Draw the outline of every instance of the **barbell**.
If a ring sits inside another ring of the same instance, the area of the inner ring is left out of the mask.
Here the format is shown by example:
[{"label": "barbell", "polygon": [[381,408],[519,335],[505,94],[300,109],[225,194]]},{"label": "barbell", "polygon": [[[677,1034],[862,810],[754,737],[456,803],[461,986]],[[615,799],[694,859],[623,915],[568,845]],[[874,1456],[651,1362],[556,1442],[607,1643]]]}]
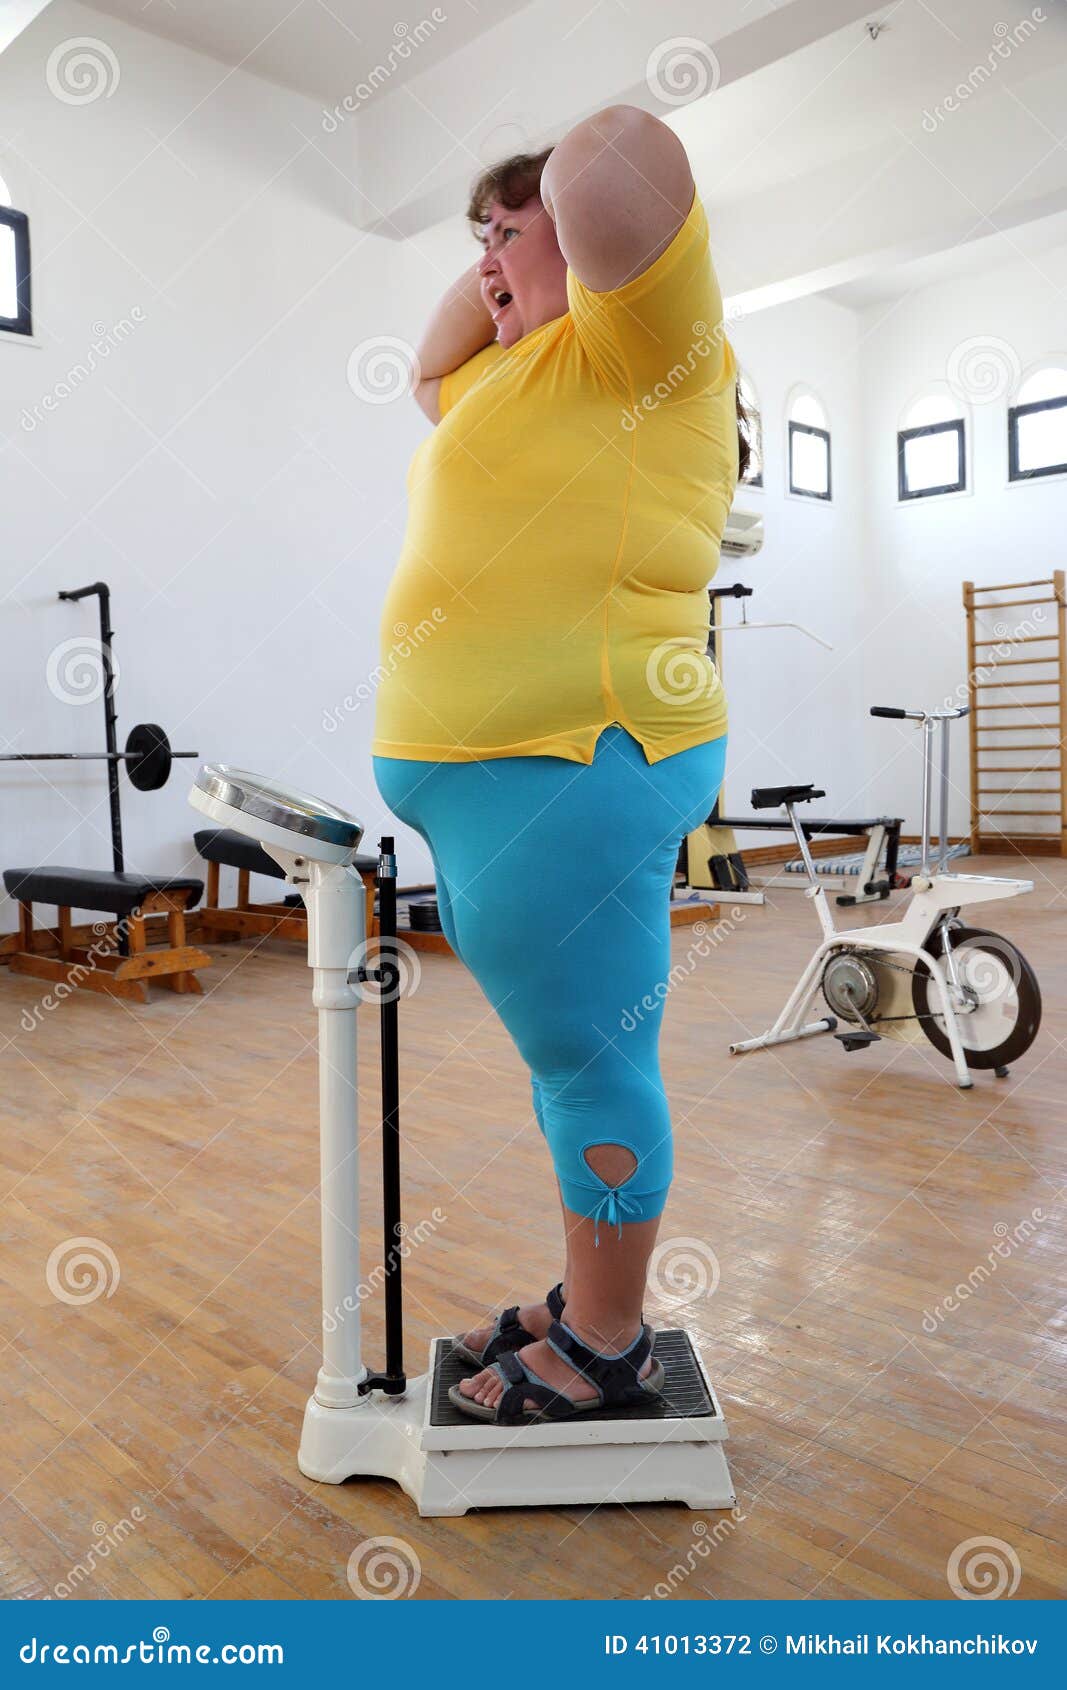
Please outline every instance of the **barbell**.
[{"label": "barbell", "polygon": [[157,724],[141,723],[134,726],[127,738],[124,752],[88,752],[0,753],[0,762],[68,760],[73,761],[104,761],[125,764],[127,775],[133,786],[143,792],[160,789],[170,776],[172,760],[198,758],[197,751],[172,751],[167,733]]}]

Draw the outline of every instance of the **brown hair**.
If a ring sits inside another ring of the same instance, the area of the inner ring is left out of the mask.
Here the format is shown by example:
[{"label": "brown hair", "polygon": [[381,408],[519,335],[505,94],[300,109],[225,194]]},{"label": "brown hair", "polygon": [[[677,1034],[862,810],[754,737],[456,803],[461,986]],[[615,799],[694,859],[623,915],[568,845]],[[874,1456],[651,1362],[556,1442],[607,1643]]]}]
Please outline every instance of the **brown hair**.
[{"label": "brown hair", "polygon": [[[475,232],[491,220],[491,202],[496,201],[513,211],[539,192],[542,173],[554,149],[554,144],[539,152],[515,154],[482,172],[472,184],[466,215]],[[751,420],[743,404],[738,383],[735,389],[738,438],[739,481],[746,473],[751,459],[750,436]]]},{"label": "brown hair", "polygon": [[743,480],[748,471],[752,456],[751,441],[753,429],[753,420],[743,402],[740,387],[740,380],[738,380],[735,391],[735,395],[738,435],[738,481]]},{"label": "brown hair", "polygon": [[541,176],[545,165],[554,150],[553,145],[536,154],[516,154],[482,172],[472,185],[466,214],[469,222],[480,226],[490,222],[490,204],[495,199],[509,209],[516,209],[532,196],[539,193]]}]

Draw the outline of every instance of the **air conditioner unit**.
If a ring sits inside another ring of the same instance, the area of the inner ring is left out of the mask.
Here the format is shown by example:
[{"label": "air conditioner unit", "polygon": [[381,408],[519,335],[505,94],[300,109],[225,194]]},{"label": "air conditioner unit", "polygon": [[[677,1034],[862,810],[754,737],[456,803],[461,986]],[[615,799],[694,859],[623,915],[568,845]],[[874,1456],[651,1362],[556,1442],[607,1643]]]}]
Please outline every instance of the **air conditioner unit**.
[{"label": "air conditioner unit", "polygon": [[737,557],[746,557],[754,555],[762,548],[764,537],[763,517],[759,513],[734,507],[730,510],[721,543],[721,553],[726,556]]}]

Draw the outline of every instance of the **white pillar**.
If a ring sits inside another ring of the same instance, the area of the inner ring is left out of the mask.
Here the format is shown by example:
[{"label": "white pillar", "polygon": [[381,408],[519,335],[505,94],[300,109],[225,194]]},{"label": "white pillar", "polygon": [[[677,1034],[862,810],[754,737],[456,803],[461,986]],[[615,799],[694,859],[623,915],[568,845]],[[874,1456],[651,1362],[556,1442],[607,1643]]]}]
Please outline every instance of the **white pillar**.
[{"label": "white pillar", "polygon": [[364,960],[364,896],[362,880],[355,869],[309,861],[310,880],[304,895],[308,911],[308,962],[314,973],[313,1000],[318,1011],[323,1350],[314,1396],[324,1407],[349,1408],[363,1402],[357,1387],[366,1374],[360,1350],[360,1295],[357,1036],[356,1012],[362,997],[347,981],[348,970]]}]

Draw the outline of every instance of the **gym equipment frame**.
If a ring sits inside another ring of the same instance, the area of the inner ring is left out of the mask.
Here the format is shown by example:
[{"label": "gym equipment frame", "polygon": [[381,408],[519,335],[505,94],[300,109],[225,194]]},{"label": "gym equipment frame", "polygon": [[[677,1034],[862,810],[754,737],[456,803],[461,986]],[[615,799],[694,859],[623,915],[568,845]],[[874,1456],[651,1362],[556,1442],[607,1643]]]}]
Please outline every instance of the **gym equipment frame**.
[{"label": "gym equipment frame", "polygon": [[[207,953],[187,940],[186,920],[204,890],[202,881],[190,876],[127,872],[125,868],[118,772],[124,766],[133,786],[147,792],[164,785],[175,757],[196,758],[197,752],[172,752],[166,733],[156,724],[138,724],[129,734],[124,752],[117,749],[110,594],[107,584],[101,581],[57,594],[62,601],[98,598],[106,748],[103,752],[20,752],[0,754],[0,763],[104,761],[107,765],[113,870],[107,871],[52,865],[4,869],[4,888],[20,905],[18,932],[0,938],[0,959],[8,961],[13,972],[43,978],[69,990],[87,989],[104,995],[147,1002],[147,984],[151,979],[175,992],[199,994],[202,990],[195,971],[212,963]],[[90,945],[72,927],[71,914],[76,908],[99,911],[115,916],[114,924],[94,925]],[[33,903],[56,906],[57,928],[34,929]],[[166,944],[149,943],[161,926],[166,928]]]},{"label": "gym equipment frame", "polygon": [[124,872],[124,862],[118,769],[124,765],[130,782],[141,791],[157,790],[167,782],[174,759],[195,759],[200,754],[195,751],[172,751],[166,732],[157,724],[139,723],[129,733],[123,752],[117,749],[117,719],[114,703],[113,631],[110,621],[110,592],[106,583],[98,581],[77,589],[58,592],[60,601],[76,601],[95,595],[99,601],[101,659],[104,676],[103,694],[106,750],[99,752],[12,752],[0,754],[0,762],[103,761],[107,763],[112,846],[114,872]]},{"label": "gym equipment frame", "polygon": [[[710,815],[682,841],[676,870],[685,886],[691,887],[697,896],[706,889],[725,893],[733,903],[764,904],[764,884],[753,884],[733,832],[738,822],[722,815],[722,793],[720,789]],[[808,627],[795,621],[750,622],[747,617],[747,600],[753,596],[753,589],[739,582],[726,585],[712,585],[707,588],[710,607],[707,655],[722,673],[720,643],[722,634],[780,629],[794,630],[830,651],[833,646]],[[740,621],[730,624],[722,622],[722,602],[728,598],[739,600]],[[771,828],[780,824],[764,823]]]},{"label": "gym equipment frame", "polygon": [[[809,842],[814,838],[855,837],[865,839],[864,855],[858,872],[854,877],[840,874],[841,889],[834,901],[842,907],[886,899],[901,882],[898,877],[899,840],[902,818],[883,817],[849,820],[808,817],[800,824]],[[733,829],[788,831],[791,824],[787,818],[722,816],[720,824]],[[757,885],[761,891],[794,887],[799,879],[797,873],[775,872],[763,872],[755,883],[748,877],[748,885]],[[830,876],[825,865],[817,871],[821,884],[829,885]],[[855,892],[845,892],[844,886],[854,884]]]},{"label": "gym equipment frame", "polygon": [[[980,587],[965,580],[962,593],[966,616],[970,710],[971,850],[996,850],[1067,856],[1067,738],[1064,718],[1067,705],[1067,595],[1062,568],[1048,578]],[[1054,605],[1051,617],[1024,607]],[[1016,627],[1012,630],[1002,612],[1014,608]],[[1037,644],[1041,654],[1031,656],[1028,647]],[[1041,776],[1046,784],[1033,785],[1033,776]],[[1038,631],[1047,620],[1051,632]],[[990,783],[1006,777],[1007,785]]]},{"label": "gym equipment frame", "polygon": [[[409,1381],[403,1365],[401,1282],[404,1231],[400,1219],[398,1021],[401,974],[396,929],[396,864],[391,835],[379,840],[377,967],[367,967],[363,888],[353,864],[364,831],[348,813],[246,771],[206,764],[189,794],[190,803],[217,825],[232,828],[261,844],[301,894],[308,909],[308,959],[319,1026],[319,1099],[321,1155],[323,1354],[315,1389],[306,1406],[298,1458],[299,1470],[314,1480],[335,1484],[360,1473],[396,1479],[424,1516],[459,1515],[476,1506],[624,1503],[676,1500],[701,1509],[731,1508],[735,1498],[723,1447],[727,1426],[701,1359],[685,1330],[657,1332],[656,1351],[668,1372],[660,1401],[643,1410],[587,1412],[573,1421],[498,1426],[464,1417],[448,1400],[448,1387],[469,1368],[452,1357],[449,1337],[431,1341],[428,1371]],[[360,1335],[359,1158],[356,1014],[366,982],[379,987],[382,1093],[386,1359],[382,1372],[369,1372],[362,1360]]]},{"label": "gym equipment frame", "polygon": [[[922,862],[911,882],[912,899],[899,921],[836,932],[824,889],[817,876],[796,806],[825,794],[808,785],[753,790],[753,808],[784,807],[809,874],[807,895],[814,902],[823,937],[776,1021],[765,1034],[729,1045],[733,1055],[832,1032],[848,1052],[879,1042],[890,1022],[915,1022],[938,1051],[952,1059],[960,1088],[972,1086],[971,1069],[993,1068],[999,1078],[1029,1048],[1040,1026],[1041,1002],[1037,980],[1023,955],[1005,938],[960,924],[961,907],[1032,892],[1033,881],[944,872],[947,838],[948,722],[967,713],[967,707],[926,712],[874,706],[871,716],[917,720],[923,733]],[[935,866],[929,865],[934,729],[941,734],[941,848]],[[833,1013],[810,1022],[806,1018],[819,988]],[[910,975],[911,1002],[906,1015],[885,1013],[900,1007],[898,986]],[[837,1033],[839,1016],[849,1025]]]}]

